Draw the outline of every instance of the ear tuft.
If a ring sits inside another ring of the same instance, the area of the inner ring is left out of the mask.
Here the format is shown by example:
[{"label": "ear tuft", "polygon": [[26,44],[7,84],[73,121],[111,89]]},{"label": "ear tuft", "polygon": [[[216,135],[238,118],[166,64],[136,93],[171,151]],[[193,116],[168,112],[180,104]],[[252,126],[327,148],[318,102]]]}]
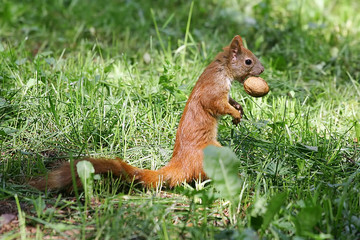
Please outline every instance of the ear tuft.
[{"label": "ear tuft", "polygon": [[243,47],[243,43],[242,38],[238,35],[236,35],[232,40],[230,44],[229,53],[231,57],[230,59],[235,60],[236,60],[236,55],[240,53],[241,51],[241,47]]}]

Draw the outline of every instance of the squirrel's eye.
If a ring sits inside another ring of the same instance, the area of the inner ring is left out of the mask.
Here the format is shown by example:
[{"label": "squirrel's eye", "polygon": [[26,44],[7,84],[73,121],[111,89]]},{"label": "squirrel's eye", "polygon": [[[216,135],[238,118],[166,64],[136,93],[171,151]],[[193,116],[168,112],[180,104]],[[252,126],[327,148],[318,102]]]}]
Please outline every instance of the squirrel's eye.
[{"label": "squirrel's eye", "polygon": [[245,62],[246,65],[251,65],[252,64],[252,60],[250,59],[246,59]]}]

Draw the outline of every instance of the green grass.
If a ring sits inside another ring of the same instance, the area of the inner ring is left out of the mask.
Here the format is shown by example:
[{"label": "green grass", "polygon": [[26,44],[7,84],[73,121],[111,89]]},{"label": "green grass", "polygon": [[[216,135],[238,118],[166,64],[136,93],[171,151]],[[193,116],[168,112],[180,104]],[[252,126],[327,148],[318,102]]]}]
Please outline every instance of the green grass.
[{"label": "green grass", "polygon": [[[0,206],[0,214],[9,213],[18,215],[18,222],[0,226],[0,233],[5,239],[54,237],[92,239],[148,238],[153,239],[239,239],[248,237],[270,239],[360,239],[360,44],[360,5],[355,1],[285,1],[195,1],[189,18],[191,2],[111,1],[34,1],[0,0]],[[232,97],[243,105],[246,116],[238,127],[232,126],[230,117],[223,117],[219,125],[219,141],[233,150],[238,157],[243,184],[241,201],[236,212],[231,211],[230,201],[215,193],[214,184],[199,184],[162,191],[157,190],[145,191],[114,179],[104,179],[96,182],[92,199],[86,203],[83,193],[78,200],[72,195],[39,192],[25,185],[30,177],[43,175],[59,161],[84,155],[113,157],[117,156],[138,167],[156,169],[164,165],[170,159],[178,122],[193,85],[202,71],[212,59],[236,34],[240,34],[248,46],[260,59],[265,67],[264,77],[272,90],[266,97],[259,99],[250,98],[238,83],[233,84]],[[282,201],[282,192],[287,195],[280,208],[275,207]],[[151,61],[143,61],[148,53]],[[269,221],[264,226],[261,221]]]}]

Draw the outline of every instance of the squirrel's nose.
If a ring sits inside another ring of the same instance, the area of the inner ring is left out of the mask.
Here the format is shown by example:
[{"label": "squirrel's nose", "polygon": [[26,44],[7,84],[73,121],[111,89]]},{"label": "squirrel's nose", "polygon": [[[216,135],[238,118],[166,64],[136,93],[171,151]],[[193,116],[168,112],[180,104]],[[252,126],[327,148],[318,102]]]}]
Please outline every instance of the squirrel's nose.
[{"label": "squirrel's nose", "polygon": [[261,74],[264,70],[264,68],[261,64],[260,73]]}]

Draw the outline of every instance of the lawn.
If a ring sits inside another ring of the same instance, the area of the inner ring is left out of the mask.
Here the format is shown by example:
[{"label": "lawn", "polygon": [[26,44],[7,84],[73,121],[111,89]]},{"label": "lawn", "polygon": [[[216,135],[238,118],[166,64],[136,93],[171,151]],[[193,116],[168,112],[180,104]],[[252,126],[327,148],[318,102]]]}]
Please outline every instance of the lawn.
[{"label": "lawn", "polygon": [[[311,0],[295,1],[290,0],[238,1],[233,0],[185,1],[112,0],[96,1],[56,0],[52,1],[0,0],[0,234],[3,239],[41,239],[45,238],[76,239],[360,239],[360,14],[359,1]],[[143,189],[110,176],[95,180],[93,190],[82,192],[41,192],[26,185],[31,178],[42,176],[62,162],[82,156],[105,157],[120,157],[136,167],[157,169],[166,164],[171,157],[177,126],[187,99],[198,77],[215,56],[237,33],[242,36],[246,45],[263,63],[265,70],[262,76],[270,86],[270,93],[262,98],[249,97],[238,82],[233,84],[231,96],[243,105],[245,116],[238,126],[233,125],[229,116],[221,118],[218,129],[220,143],[230,149],[230,158],[239,186],[226,195],[215,180],[179,186],[174,189]]]}]

